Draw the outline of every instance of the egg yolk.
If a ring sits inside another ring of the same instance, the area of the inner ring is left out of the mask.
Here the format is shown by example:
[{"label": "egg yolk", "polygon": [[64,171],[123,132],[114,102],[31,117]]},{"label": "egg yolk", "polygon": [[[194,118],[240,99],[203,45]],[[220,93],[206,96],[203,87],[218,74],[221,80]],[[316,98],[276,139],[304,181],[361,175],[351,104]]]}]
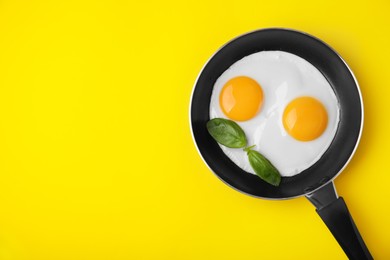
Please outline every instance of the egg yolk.
[{"label": "egg yolk", "polygon": [[327,126],[328,119],[327,112],[325,108],[321,102],[314,98],[310,97],[299,97],[290,102],[287,106],[284,111],[283,118],[283,123],[284,127],[289,134],[294,138],[300,141],[310,141],[315,139],[322,135],[325,130]]},{"label": "egg yolk", "polygon": [[248,120],[255,116],[260,109],[263,102],[263,92],[261,86],[254,80],[248,77],[244,76],[240,76],[231,79],[226,83],[221,91],[219,99],[221,108],[226,116],[233,120],[239,121],[243,121]]}]

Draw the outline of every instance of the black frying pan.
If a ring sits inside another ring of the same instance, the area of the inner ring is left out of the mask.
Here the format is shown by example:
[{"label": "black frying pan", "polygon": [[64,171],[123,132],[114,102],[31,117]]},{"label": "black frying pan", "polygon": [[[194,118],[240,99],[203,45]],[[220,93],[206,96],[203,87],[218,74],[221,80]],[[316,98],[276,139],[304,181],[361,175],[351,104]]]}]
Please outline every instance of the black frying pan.
[{"label": "black frying pan", "polygon": [[[362,100],[357,82],[348,66],[338,54],[325,43],[314,37],[298,31],[283,29],[264,29],[245,34],[229,42],[213,55],[201,72],[193,89],[190,117],[193,136],[199,151],[205,162],[218,177],[230,186],[244,193],[266,199],[287,199],[305,195],[315,206],[318,213],[350,259],[373,259],[358,231],[342,197],[338,197],[332,181],[343,169],[352,157],[360,138],[363,122],[363,113]],[[266,183],[258,177],[244,171],[233,163],[223,152],[207,131],[206,124],[209,119],[209,105],[213,86],[218,77],[235,62],[250,54],[266,50],[279,50],[289,52],[299,56],[311,63],[324,75],[332,87],[338,99],[340,106],[340,120],[336,134],[329,148],[314,165],[294,177],[283,177],[279,187],[275,187]]]}]

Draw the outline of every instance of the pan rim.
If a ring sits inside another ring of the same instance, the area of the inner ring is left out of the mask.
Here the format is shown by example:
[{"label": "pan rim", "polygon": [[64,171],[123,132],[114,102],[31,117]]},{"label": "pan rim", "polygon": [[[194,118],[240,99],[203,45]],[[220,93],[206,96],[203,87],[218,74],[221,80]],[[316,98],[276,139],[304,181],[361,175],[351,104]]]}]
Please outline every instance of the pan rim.
[{"label": "pan rim", "polygon": [[[197,151],[201,158],[203,162],[212,173],[219,179],[228,186],[233,189],[243,194],[256,198],[275,201],[282,200],[287,200],[301,197],[306,196],[315,192],[330,183],[334,181],[348,165],[352,159],[359,145],[361,138],[363,130],[364,124],[364,106],[363,99],[361,91],[360,86],[355,75],[349,66],[346,62],[337,51],[328,44],[322,40],[317,37],[303,31],[298,30],[284,27],[268,27],[266,28],[258,29],[247,32],[237,36],[233,38],[224,44],[215,51],[208,59],[204,64],[201,69],[196,78],[192,89],[190,97],[189,112],[189,123],[191,134],[192,139]],[[226,46],[238,39],[245,36],[250,34],[268,30],[277,30],[288,31],[302,34],[312,38],[320,42],[336,54],[340,59],[348,70],[352,77],[358,92],[360,102],[361,110],[361,119],[358,138],[351,153],[346,161],[339,171],[331,178],[327,181],[316,188],[308,192],[293,196],[276,198],[266,197],[255,195],[241,190],[235,187],[221,178],[208,164],[205,160],[201,153],[197,144],[195,138],[192,125],[192,116],[191,116],[193,97],[197,83],[205,68],[215,56],[218,53]]]}]

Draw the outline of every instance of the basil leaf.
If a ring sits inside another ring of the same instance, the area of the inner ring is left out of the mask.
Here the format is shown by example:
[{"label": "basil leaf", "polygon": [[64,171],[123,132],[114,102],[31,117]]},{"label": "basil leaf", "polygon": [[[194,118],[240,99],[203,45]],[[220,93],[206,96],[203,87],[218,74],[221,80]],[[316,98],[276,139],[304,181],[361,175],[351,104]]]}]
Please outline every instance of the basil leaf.
[{"label": "basil leaf", "polygon": [[227,119],[219,118],[215,118],[207,122],[207,129],[211,136],[219,143],[227,147],[232,148],[240,148],[245,147],[247,142],[246,137],[244,132],[238,124],[233,121]]},{"label": "basil leaf", "polygon": [[254,146],[244,149],[247,153],[250,165],[258,176],[265,181],[270,184],[278,187],[281,181],[281,176],[277,169],[271,164],[271,162],[258,152],[250,149]]}]

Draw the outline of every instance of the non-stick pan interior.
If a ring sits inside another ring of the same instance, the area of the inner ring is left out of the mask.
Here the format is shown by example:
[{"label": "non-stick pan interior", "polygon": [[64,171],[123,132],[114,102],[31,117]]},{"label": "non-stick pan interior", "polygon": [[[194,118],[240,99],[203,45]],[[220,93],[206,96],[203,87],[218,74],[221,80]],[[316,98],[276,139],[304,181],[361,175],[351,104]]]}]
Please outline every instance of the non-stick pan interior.
[{"label": "non-stick pan interior", "polygon": [[[218,51],[208,62],[199,76],[193,93],[191,107],[191,125],[195,142],[201,155],[212,170],[227,184],[241,191],[258,197],[279,199],[299,196],[309,192],[325,184],[335,177],[347,162],[353,153],[360,136],[362,117],[362,107],[360,94],[356,81],[344,61],[328,46],[319,40],[301,32],[282,29],[266,29],[253,32],[234,39]],[[207,132],[206,124],[209,119],[209,104],[213,86],[218,77],[235,62],[248,55],[265,50],[279,50],[289,52],[302,57],[320,70],[332,86],[340,104],[340,121],[336,135],[331,145],[318,162],[309,168],[296,176],[283,178],[280,187],[274,187],[266,183],[256,176],[245,172],[237,166],[225,155],[217,144]]]}]

